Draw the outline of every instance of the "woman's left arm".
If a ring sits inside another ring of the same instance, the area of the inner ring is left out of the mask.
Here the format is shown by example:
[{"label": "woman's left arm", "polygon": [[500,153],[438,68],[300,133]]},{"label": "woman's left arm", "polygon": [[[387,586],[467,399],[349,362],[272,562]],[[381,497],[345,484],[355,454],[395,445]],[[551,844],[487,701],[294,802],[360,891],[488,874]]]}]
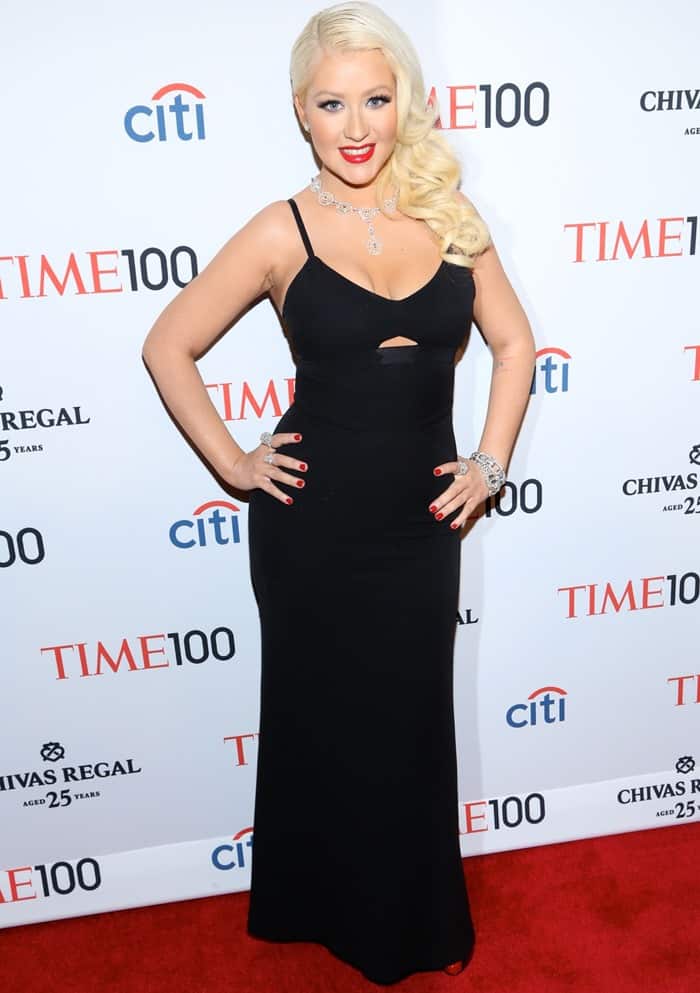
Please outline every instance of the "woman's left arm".
[{"label": "woman's left arm", "polygon": [[[486,419],[478,450],[494,457],[506,471],[528,400],[532,382],[536,349],[529,321],[505,272],[493,242],[477,259],[473,269],[476,291],[473,316],[492,353],[493,365]],[[450,462],[434,468],[435,475],[454,473],[454,480],[429,508],[438,522],[459,509],[458,514],[450,524],[453,529],[461,527],[470,515],[489,495],[487,484],[479,466],[471,460],[466,475],[458,475],[459,464]]]},{"label": "woman's left arm", "polygon": [[478,450],[490,454],[507,470],[515,441],[527,404],[532,383],[536,348],[529,321],[505,272],[493,242],[477,259],[473,269],[476,292],[473,314],[474,318],[492,353],[493,366],[486,419]]}]

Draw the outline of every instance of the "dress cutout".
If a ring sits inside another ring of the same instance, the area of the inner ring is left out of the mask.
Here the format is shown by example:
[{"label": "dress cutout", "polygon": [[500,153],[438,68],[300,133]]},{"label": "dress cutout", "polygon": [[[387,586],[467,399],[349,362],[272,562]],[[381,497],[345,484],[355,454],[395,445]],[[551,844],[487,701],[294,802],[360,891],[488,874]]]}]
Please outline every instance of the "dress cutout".
[{"label": "dress cutout", "polygon": [[[296,202],[289,200],[308,257],[287,290],[281,313],[296,357],[295,400],[270,431],[302,433],[303,441],[276,449],[308,463],[304,489],[278,484],[295,499],[289,507],[259,488],[250,492],[249,535],[251,574],[261,622],[260,716],[248,930],[255,938],[319,943],[374,982],[388,985],[421,970],[436,970],[471,955],[475,939],[459,845],[456,741],[453,698],[453,653],[458,605],[460,534],[449,527],[457,512],[436,523],[428,508],[453,477],[434,477],[433,467],[458,457],[452,421],[455,354],[471,325],[475,288],[471,270],[444,261],[421,288],[395,301],[352,282],[315,255]],[[418,344],[379,347],[380,342],[402,335]]]}]

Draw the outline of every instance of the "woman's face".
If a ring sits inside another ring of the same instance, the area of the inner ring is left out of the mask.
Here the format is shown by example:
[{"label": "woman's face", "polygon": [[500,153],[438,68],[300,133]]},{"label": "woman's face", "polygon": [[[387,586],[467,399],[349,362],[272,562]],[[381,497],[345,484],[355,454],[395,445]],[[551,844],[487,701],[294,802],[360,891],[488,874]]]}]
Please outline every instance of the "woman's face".
[{"label": "woman's face", "polygon": [[360,187],[371,184],[393,152],[396,140],[397,127],[395,78],[383,54],[377,49],[363,51],[323,53],[316,65],[303,105],[295,95],[295,105],[301,121],[310,125],[310,135],[317,154],[325,168],[347,185]]}]

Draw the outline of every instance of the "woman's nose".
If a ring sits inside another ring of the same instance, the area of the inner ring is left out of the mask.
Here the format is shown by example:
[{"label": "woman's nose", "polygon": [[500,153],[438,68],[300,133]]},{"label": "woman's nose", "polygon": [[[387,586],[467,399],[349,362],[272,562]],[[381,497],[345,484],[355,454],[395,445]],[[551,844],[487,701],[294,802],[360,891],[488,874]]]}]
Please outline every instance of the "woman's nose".
[{"label": "woman's nose", "polygon": [[350,141],[358,143],[367,137],[368,131],[366,121],[360,111],[349,111],[345,121],[344,132],[346,138]]}]

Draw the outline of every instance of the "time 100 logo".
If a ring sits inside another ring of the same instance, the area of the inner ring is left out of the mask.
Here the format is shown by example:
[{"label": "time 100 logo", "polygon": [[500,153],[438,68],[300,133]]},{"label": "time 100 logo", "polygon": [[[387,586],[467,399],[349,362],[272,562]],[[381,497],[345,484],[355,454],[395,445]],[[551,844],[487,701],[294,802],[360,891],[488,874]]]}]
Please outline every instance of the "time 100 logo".
[{"label": "time 100 logo", "polygon": [[496,496],[489,496],[484,502],[484,516],[489,517],[496,515],[504,517],[510,516],[519,510],[527,514],[534,514],[542,508],[542,482],[537,479],[532,478],[522,481],[519,485],[507,480]]}]

